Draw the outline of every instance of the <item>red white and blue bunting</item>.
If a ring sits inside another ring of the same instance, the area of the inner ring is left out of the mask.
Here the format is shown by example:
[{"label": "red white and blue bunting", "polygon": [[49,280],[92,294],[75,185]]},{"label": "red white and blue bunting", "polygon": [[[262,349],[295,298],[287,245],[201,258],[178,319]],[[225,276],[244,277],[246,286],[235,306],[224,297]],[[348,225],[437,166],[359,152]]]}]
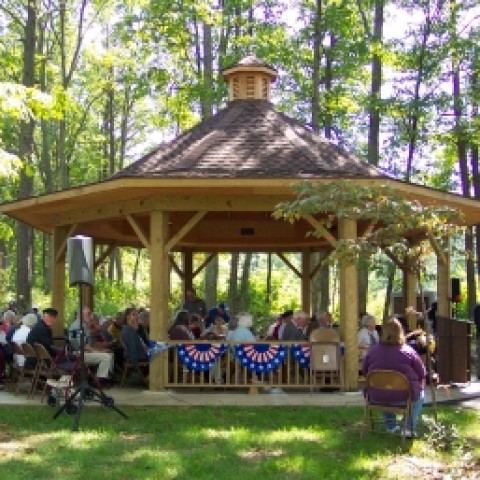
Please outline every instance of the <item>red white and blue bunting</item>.
[{"label": "red white and blue bunting", "polygon": [[292,354],[297,362],[304,368],[308,369],[310,366],[310,359],[311,351],[309,343],[303,343],[301,344],[296,344],[292,346]]},{"label": "red white and blue bunting", "polygon": [[235,353],[240,363],[250,371],[261,373],[276,370],[284,362],[287,350],[286,346],[278,344],[241,344],[239,345],[235,345]]},{"label": "red white and blue bunting", "polygon": [[177,351],[178,357],[183,364],[190,370],[202,372],[210,370],[219,358],[226,350],[228,346],[227,344],[221,344],[200,343],[196,344],[179,344],[177,347]]}]

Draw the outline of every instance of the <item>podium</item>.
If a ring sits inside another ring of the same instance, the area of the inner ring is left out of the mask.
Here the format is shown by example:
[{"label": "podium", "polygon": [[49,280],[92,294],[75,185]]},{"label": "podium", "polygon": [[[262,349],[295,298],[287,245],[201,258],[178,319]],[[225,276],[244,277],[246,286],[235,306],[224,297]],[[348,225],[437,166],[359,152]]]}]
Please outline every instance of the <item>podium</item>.
[{"label": "podium", "polygon": [[438,373],[442,384],[453,383],[465,383],[471,380],[471,358],[472,322],[469,321],[437,316],[437,348],[436,357]]}]

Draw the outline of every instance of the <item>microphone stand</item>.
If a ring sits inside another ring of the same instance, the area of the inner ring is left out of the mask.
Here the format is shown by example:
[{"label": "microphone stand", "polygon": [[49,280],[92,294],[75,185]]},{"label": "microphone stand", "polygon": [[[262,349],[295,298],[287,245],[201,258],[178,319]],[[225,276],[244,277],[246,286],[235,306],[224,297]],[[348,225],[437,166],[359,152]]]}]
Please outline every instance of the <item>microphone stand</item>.
[{"label": "microphone stand", "polygon": [[63,406],[59,408],[53,417],[55,419],[64,411],[69,414],[76,414],[72,426],[72,431],[77,431],[79,426],[80,417],[82,412],[85,399],[94,400],[98,401],[104,406],[112,409],[125,418],[128,419],[127,415],[115,406],[114,400],[112,396],[107,396],[104,392],[89,385],[87,375],[87,368],[85,362],[85,329],[83,319],[83,303],[82,284],[78,282],[79,296],[79,329],[80,339],[79,360],[80,384],[71,395],[66,398]]}]

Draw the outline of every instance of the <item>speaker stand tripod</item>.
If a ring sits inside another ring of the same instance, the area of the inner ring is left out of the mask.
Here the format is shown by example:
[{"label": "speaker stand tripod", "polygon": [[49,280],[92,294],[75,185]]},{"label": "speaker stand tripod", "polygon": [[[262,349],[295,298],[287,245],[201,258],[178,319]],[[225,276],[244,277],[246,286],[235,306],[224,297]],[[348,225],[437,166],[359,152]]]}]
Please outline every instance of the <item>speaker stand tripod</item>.
[{"label": "speaker stand tripod", "polygon": [[112,409],[125,418],[128,419],[127,415],[115,406],[114,398],[105,394],[102,390],[95,388],[88,384],[87,373],[87,368],[85,364],[85,337],[83,319],[83,308],[82,285],[78,283],[79,295],[79,318],[80,326],[79,330],[80,338],[79,363],[80,379],[80,385],[75,389],[73,393],[66,398],[64,405],[59,408],[53,417],[55,419],[64,411],[69,414],[75,415],[72,427],[72,431],[78,431],[80,418],[85,400],[93,400],[98,401],[101,405]]}]

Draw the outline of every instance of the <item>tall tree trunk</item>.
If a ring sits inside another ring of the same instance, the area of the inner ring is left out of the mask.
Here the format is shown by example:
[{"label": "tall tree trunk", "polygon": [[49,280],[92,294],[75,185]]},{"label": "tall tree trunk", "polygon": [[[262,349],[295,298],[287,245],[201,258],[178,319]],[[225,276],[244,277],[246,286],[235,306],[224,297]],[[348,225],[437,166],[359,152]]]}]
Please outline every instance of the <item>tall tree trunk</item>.
[{"label": "tall tree trunk", "polygon": [[[371,77],[369,115],[368,140],[368,162],[376,166],[379,164],[380,138],[381,107],[382,65],[382,59],[381,46],[383,42],[384,8],[384,0],[375,0],[373,6],[373,27],[370,32],[365,32],[370,36],[372,44]],[[358,283],[359,307],[360,311],[366,311],[368,294],[369,261],[365,259],[358,265]]]},{"label": "tall tree trunk", "polygon": [[[385,293],[385,298],[382,319],[382,323],[386,322],[390,315],[390,307],[392,303],[392,298],[394,282],[396,270],[396,265],[392,262],[389,263],[387,278],[387,283]],[[397,311],[393,313],[398,313]]]},{"label": "tall tree trunk", "polygon": [[265,300],[267,305],[269,306],[271,305],[272,285],[272,254],[269,252],[267,255],[267,264],[266,285],[266,298]]},{"label": "tall tree trunk", "polygon": [[230,273],[229,278],[229,282],[228,301],[230,312],[234,314],[238,313],[240,311],[238,307],[237,293],[238,287],[238,275],[239,257],[239,253],[233,252],[231,255]]},{"label": "tall tree trunk", "polygon": [[217,285],[219,265],[218,253],[208,264],[205,269],[205,301],[207,305],[207,308],[211,307],[217,304]]},{"label": "tall tree trunk", "polygon": [[248,300],[249,294],[249,284],[250,270],[252,257],[252,253],[246,253],[244,259],[242,270],[242,275],[241,280],[239,300],[239,307],[241,311],[247,311],[249,304]]},{"label": "tall tree trunk", "polygon": [[[454,126],[455,139],[457,151],[462,193],[466,197],[471,197],[469,174],[467,156],[467,135],[465,128],[463,116],[464,110],[461,94],[460,63],[457,52],[452,51],[452,86],[453,94]],[[466,257],[467,294],[468,308],[468,314],[469,318],[473,318],[473,313],[476,303],[475,270],[473,260],[474,245],[473,244],[473,232],[471,227],[467,227],[465,235],[465,251],[472,253]],[[457,6],[455,0],[451,0],[450,4],[451,8],[451,40],[457,37],[456,31],[457,19]]]},{"label": "tall tree trunk", "polygon": [[[478,47],[474,51],[471,71],[472,69],[471,82],[471,121],[473,125],[478,124],[479,116],[478,107],[480,99],[479,68]],[[479,151],[478,142],[472,142],[470,149],[470,158],[472,177],[473,194],[476,199],[480,198],[480,182],[479,159]],[[476,268],[477,280],[480,276],[480,225],[478,224],[474,227],[475,237],[475,248]]]},{"label": "tall tree trunk", "polygon": [[[322,26],[322,0],[316,0],[314,16],[313,53],[312,76],[311,109],[312,114],[311,119],[311,124],[314,131],[319,132],[321,128],[320,121],[320,98],[321,76],[321,62],[325,32]],[[311,294],[312,308],[313,312],[328,310],[329,302],[329,286],[330,270],[328,264],[323,264],[316,275],[311,280]],[[328,254],[328,250],[322,250],[311,255],[311,267],[315,268]],[[329,78],[329,83],[325,82],[325,92],[332,88],[332,78],[331,63],[327,59],[324,75],[325,80]],[[331,138],[331,124],[324,120],[324,129],[326,138]],[[325,114],[325,119],[332,118]]]},{"label": "tall tree trunk", "polygon": [[[31,287],[32,277],[31,250],[32,228],[21,222],[18,222],[16,231],[17,241],[17,258],[16,293],[19,311],[25,312],[31,307]],[[37,11],[38,5],[36,0],[28,0],[27,7],[27,19],[24,32],[24,47],[22,81],[24,86],[32,88],[35,84],[35,64]],[[33,165],[34,124],[33,118],[20,122],[19,156],[26,165],[20,172],[18,199],[27,198],[33,194],[33,176],[26,170]]]}]

